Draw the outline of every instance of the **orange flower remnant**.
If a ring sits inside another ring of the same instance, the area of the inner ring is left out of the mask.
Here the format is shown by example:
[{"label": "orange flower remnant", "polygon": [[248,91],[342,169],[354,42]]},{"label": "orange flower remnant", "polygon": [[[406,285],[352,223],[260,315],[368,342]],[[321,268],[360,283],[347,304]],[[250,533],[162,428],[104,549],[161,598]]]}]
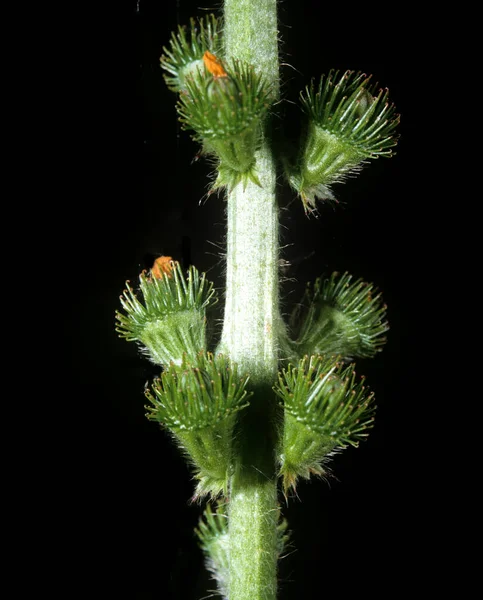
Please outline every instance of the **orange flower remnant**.
[{"label": "orange flower remnant", "polygon": [[154,278],[161,279],[165,273],[168,277],[172,276],[170,274],[173,269],[174,265],[172,257],[168,256],[160,256],[155,260],[152,269],[151,267],[151,272]]},{"label": "orange flower remnant", "polygon": [[214,55],[208,51],[206,51],[203,56],[203,59],[205,66],[215,79],[225,77],[229,77],[223,66],[220,60]]}]

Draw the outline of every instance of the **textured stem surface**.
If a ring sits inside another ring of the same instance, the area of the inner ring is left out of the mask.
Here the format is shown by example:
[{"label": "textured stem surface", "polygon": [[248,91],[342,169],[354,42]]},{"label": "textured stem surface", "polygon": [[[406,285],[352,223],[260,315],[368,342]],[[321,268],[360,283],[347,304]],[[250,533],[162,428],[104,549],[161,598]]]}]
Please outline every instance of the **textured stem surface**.
[{"label": "textured stem surface", "polygon": [[257,395],[258,404],[252,407],[251,411],[243,416],[241,431],[239,454],[235,472],[231,481],[231,492],[229,505],[230,573],[229,600],[275,600],[277,591],[277,569],[278,551],[277,528],[279,513],[277,502],[277,490],[273,456],[274,437],[273,432],[274,417],[267,408],[271,406],[272,392],[267,386],[266,390],[258,388]]},{"label": "textured stem surface", "polygon": [[[250,181],[244,186],[239,184],[228,194],[227,259],[226,300],[223,329],[219,350],[227,353],[239,366],[242,372],[248,372],[255,393],[239,424],[233,474],[230,484],[229,515],[230,562],[229,600],[276,600],[277,535],[278,509],[274,449],[275,445],[274,422],[275,403],[271,387],[276,375],[278,363],[278,329],[280,325],[278,291],[278,209],[275,196],[276,170],[268,141],[265,136],[256,157],[256,171],[261,187]],[[273,84],[271,100],[278,98],[278,61],[276,0],[224,0],[224,34],[226,58],[234,58],[249,62]]]},{"label": "textured stem surface", "polygon": [[[275,195],[276,169],[268,141],[264,134],[260,149],[256,154],[256,171],[261,187],[249,180],[245,185],[238,184],[228,195],[226,304],[220,350],[227,352],[240,366],[242,370],[249,370],[253,382],[272,382],[277,371],[277,328],[280,324],[278,301],[278,208]],[[263,74],[272,87],[271,100],[276,100],[278,96],[278,60],[276,0],[225,0],[224,11],[224,38],[226,57],[247,61]]]},{"label": "textured stem surface", "polygon": [[273,380],[277,370],[277,359],[278,291],[278,214],[275,196],[275,171],[268,148],[264,147],[257,154],[257,166],[262,188],[251,182],[247,182],[246,189],[239,183],[228,196],[227,259],[225,315],[220,350],[226,351],[242,370],[250,373],[252,381]]},{"label": "textured stem surface", "polygon": [[227,58],[233,58],[245,61],[253,65],[259,73],[263,73],[265,77],[272,85],[273,99],[279,98],[279,70],[277,14],[276,0],[225,0],[224,7],[224,35],[225,53]]}]

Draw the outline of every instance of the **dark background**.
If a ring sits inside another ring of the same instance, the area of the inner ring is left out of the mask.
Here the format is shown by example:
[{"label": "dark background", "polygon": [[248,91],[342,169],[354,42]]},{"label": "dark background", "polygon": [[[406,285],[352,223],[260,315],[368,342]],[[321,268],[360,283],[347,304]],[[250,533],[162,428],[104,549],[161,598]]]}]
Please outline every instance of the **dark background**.
[{"label": "dark background", "polygon": [[[99,447],[89,484],[88,503],[96,515],[90,564],[105,576],[108,596],[144,600],[198,600],[209,595],[211,584],[193,534],[201,509],[189,501],[193,488],[187,466],[167,435],[145,419],[143,387],[157,371],[140,356],[135,346],[117,338],[113,316],[126,279],[132,280],[159,255],[168,255],[209,274],[219,288],[223,285],[224,203],[222,196],[205,197],[209,168],[202,160],[194,161],[198,148],[178,126],[173,96],[163,82],[158,60],[172,30],[205,12],[193,1],[140,0],[133,3],[122,26],[116,22],[109,57],[107,102],[103,103],[102,127],[91,146],[103,176],[95,192],[85,198],[77,221],[84,226],[79,268],[87,282],[73,301],[78,329],[73,355],[75,362],[82,353],[83,370],[76,376],[84,403],[83,413],[96,422],[98,409],[105,417],[99,428]],[[404,50],[420,34],[416,21],[381,4],[348,9],[347,5],[285,1],[279,7],[283,95],[293,101],[310,79],[333,68],[362,70],[388,88],[402,118],[399,147],[395,158],[375,160],[358,178],[334,189],[341,204],[320,206],[319,219],[306,219],[301,205],[286,186],[280,186],[283,259],[293,262],[281,291],[284,310],[300,298],[305,282],[327,272],[347,270],[376,284],[385,297],[391,329],[384,352],[371,361],[361,361],[357,372],[364,373],[378,400],[377,423],[367,442],[334,458],[330,482],[316,481],[299,484],[298,495],[284,511],[293,532],[292,545],[280,566],[280,600],[314,600],[335,592],[342,598],[357,592],[384,599],[403,592],[420,570],[416,556],[424,552],[424,537],[418,536],[418,551],[407,553],[406,544],[415,544],[415,513],[424,514],[424,503],[418,495],[416,470],[408,443],[409,405],[418,400],[411,366],[417,347],[413,327],[414,289],[412,274],[418,270],[418,220],[410,171],[418,149],[411,80],[418,67]],[[410,423],[410,435],[418,440],[418,424]]]}]

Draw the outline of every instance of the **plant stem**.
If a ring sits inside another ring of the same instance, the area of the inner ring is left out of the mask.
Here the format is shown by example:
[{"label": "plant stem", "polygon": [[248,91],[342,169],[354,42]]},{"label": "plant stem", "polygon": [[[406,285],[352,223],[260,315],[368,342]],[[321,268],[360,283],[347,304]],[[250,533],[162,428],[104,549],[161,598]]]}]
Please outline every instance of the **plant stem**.
[{"label": "plant stem", "polygon": [[230,569],[229,578],[229,600],[275,600],[277,589],[277,571],[278,551],[277,528],[279,513],[277,501],[277,483],[274,460],[274,407],[272,389],[268,387],[257,386],[252,404],[243,416],[238,437],[239,442],[235,463],[235,472],[231,479],[230,488],[228,520]]},{"label": "plant stem", "polygon": [[[268,141],[264,134],[260,148],[256,154],[256,171],[261,187],[250,181],[245,185],[237,185],[228,195],[226,305],[220,350],[225,351],[245,370],[249,371],[252,381],[273,381],[277,368],[277,331],[280,324],[278,301],[278,209],[275,195],[276,169]],[[276,100],[278,96],[278,61],[276,0],[225,0],[224,13],[224,34],[226,57],[244,60],[255,66],[272,86],[272,99]]]},{"label": "plant stem", "polygon": [[277,370],[277,357],[278,291],[278,212],[275,197],[275,170],[266,142],[257,155],[257,170],[262,188],[249,181],[244,190],[242,185],[238,185],[228,194],[227,237],[226,294],[224,319],[220,350],[227,352],[243,371],[249,372],[253,382],[273,380]]},{"label": "plant stem", "polygon": [[[256,172],[262,187],[250,182],[237,185],[228,195],[226,302],[222,335],[219,350],[228,354],[238,364],[241,371],[249,373],[255,394],[239,425],[233,475],[230,482],[229,521],[230,555],[229,600],[276,600],[277,531],[278,515],[275,461],[275,400],[271,389],[278,367],[278,336],[280,324],[278,290],[278,209],[275,194],[276,170],[266,134],[256,156]],[[276,0],[224,0],[224,34],[226,58],[234,58],[250,62],[272,85],[272,101],[278,98],[278,61]]]},{"label": "plant stem", "polygon": [[226,58],[234,58],[245,61],[253,65],[272,85],[273,99],[278,98],[279,92],[278,30],[277,25],[277,0],[224,0],[224,41]]}]

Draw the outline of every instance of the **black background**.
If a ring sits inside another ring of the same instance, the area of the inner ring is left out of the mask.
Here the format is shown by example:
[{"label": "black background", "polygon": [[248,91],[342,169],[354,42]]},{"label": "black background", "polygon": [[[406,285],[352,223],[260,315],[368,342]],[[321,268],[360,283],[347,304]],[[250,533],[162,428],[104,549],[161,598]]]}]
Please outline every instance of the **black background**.
[{"label": "black background", "polygon": [[[114,330],[114,314],[126,279],[132,280],[159,255],[167,255],[208,273],[219,289],[223,285],[224,199],[220,196],[205,197],[210,169],[202,160],[194,161],[198,148],[178,126],[173,96],[163,81],[158,59],[173,29],[206,12],[193,1],[138,0],[116,31],[108,58],[106,103],[102,102],[101,128],[91,145],[103,177],[95,193],[86,196],[78,223],[85,226],[78,264],[87,283],[73,302],[78,330],[73,357],[84,365],[77,379],[84,403],[82,411],[93,422],[101,412],[107,419],[99,424],[99,446],[86,496],[96,516],[92,534],[90,566],[104,575],[108,596],[136,599],[199,600],[214,586],[207,576],[193,533],[201,508],[189,501],[193,488],[187,466],[167,435],[145,419],[143,387],[157,371],[140,356],[135,346],[119,339]],[[385,350],[371,361],[361,361],[357,371],[364,374],[378,401],[377,423],[367,442],[334,458],[330,482],[301,483],[296,497],[283,509],[293,533],[292,544],[280,566],[280,600],[314,600],[336,592],[343,598],[357,592],[385,599],[408,588],[420,569],[417,557],[425,548],[419,531],[418,552],[407,553],[406,544],[414,544],[416,504],[420,515],[425,510],[418,493],[408,435],[409,405],[418,400],[411,367],[417,346],[414,335],[414,283],[411,275],[418,270],[418,222],[412,178],[418,145],[412,79],[419,68],[404,49],[420,35],[416,21],[384,4],[349,8],[345,5],[284,1],[279,9],[283,96],[295,102],[299,90],[314,77],[333,68],[362,70],[388,88],[402,118],[398,151],[394,158],[376,160],[356,179],[334,189],[341,204],[320,206],[319,219],[306,219],[302,207],[281,180],[279,192],[283,249],[281,258],[292,262],[282,286],[283,310],[299,299],[306,282],[324,273],[346,270],[375,283],[385,296],[391,328]],[[410,436],[418,440],[418,426],[410,423]]]}]

